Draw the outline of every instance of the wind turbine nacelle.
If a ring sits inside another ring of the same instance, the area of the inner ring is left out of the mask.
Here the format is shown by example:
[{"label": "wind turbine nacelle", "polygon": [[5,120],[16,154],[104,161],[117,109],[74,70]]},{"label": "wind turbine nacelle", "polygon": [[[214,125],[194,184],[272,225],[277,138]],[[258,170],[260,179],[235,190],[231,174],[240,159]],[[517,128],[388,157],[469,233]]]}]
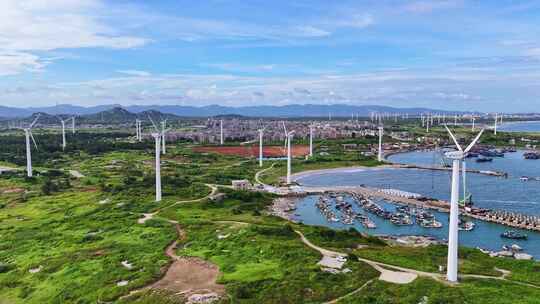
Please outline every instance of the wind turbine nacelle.
[{"label": "wind turbine nacelle", "polygon": [[461,151],[449,151],[451,152],[447,152],[444,154],[446,158],[453,159],[457,159],[459,160],[464,159],[465,155],[465,153]]}]

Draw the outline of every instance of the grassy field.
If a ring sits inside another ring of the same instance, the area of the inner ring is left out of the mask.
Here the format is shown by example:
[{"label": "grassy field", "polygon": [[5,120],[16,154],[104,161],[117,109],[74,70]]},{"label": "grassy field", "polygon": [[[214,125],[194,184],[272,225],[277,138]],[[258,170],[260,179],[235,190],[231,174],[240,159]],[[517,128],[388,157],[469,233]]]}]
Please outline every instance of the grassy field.
[{"label": "grassy field", "polygon": [[[269,194],[233,191],[225,187],[219,187],[226,199],[217,203],[204,199],[211,191],[206,184],[229,185],[232,179],[253,179],[259,169],[256,159],[193,152],[191,144],[183,143],[169,148],[162,165],[164,201],[154,203],[153,148],[148,142],[135,149],[128,142],[118,145],[119,150],[109,151],[106,144],[100,145],[99,151],[82,146],[80,150],[70,150],[58,160],[40,157],[35,178],[27,179],[23,171],[0,175],[0,303],[94,303],[101,302],[136,303],[183,303],[178,297],[164,292],[142,292],[120,301],[121,296],[159,279],[170,262],[163,249],[178,237],[170,220],[177,221],[186,235],[176,251],[177,255],[198,257],[218,265],[220,272],[219,282],[225,286],[228,295],[223,303],[320,303],[343,296],[370,282],[360,293],[345,298],[339,303],[419,303],[427,296],[427,303],[537,303],[540,296],[537,289],[503,281],[465,279],[455,288],[426,278],[419,278],[409,285],[398,285],[377,281],[378,272],[353,257],[360,257],[425,271],[436,272],[439,265],[445,264],[446,247],[438,246],[418,249],[387,246],[377,238],[365,236],[353,230],[335,231],[327,228],[294,224],[266,214],[266,209],[275,197]],[[499,275],[495,267],[512,271],[508,279],[540,285],[540,263],[490,258],[473,249],[461,248],[460,273]],[[294,160],[294,171],[351,166],[374,166],[379,164],[374,159],[341,150],[341,142],[320,141],[317,145],[330,153],[316,156],[315,160]],[[351,257],[345,266],[350,269],[350,273],[332,274],[322,271],[318,265],[320,254],[304,245],[294,230],[300,230],[309,240],[323,247],[349,253]],[[264,179],[276,183],[284,168],[280,162]],[[142,213],[159,211],[154,217],[143,224],[136,223]],[[83,178],[74,178],[67,170],[76,170],[83,174]],[[121,264],[126,260],[134,266],[130,269]],[[18,143],[19,139],[10,137],[8,141]],[[103,134],[102,141],[107,142],[111,139]],[[120,281],[127,281],[127,286],[118,286]],[[52,149],[47,155],[57,155]],[[359,245],[369,246],[358,250]]]}]

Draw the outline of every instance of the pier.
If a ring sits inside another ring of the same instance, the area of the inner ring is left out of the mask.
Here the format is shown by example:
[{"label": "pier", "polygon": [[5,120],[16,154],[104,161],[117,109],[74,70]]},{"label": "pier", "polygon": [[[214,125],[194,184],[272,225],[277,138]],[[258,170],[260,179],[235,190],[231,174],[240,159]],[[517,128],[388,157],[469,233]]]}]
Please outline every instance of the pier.
[{"label": "pier", "polygon": [[[301,186],[293,192],[282,192],[282,194],[299,196],[299,194],[304,195],[312,195],[330,193],[347,193],[353,195],[360,195],[368,197],[375,197],[384,199],[391,202],[425,208],[433,209],[442,212],[449,213],[449,202],[441,200],[418,197],[406,196],[394,191],[385,191],[381,189],[363,186],[341,186],[321,187]],[[524,229],[534,231],[540,231],[540,217],[521,214],[512,212],[502,211],[497,211],[475,208],[467,209],[460,207],[460,214],[469,217],[480,220],[499,224],[514,228]]]}]

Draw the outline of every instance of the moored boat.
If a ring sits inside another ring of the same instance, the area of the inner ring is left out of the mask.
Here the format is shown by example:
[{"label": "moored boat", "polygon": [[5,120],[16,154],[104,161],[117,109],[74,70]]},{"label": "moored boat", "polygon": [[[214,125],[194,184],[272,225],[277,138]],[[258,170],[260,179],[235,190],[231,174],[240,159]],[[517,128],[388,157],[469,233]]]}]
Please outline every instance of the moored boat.
[{"label": "moored boat", "polygon": [[521,233],[515,230],[508,230],[510,231],[506,231],[500,235],[502,238],[515,239],[519,239],[523,240],[527,239],[527,234]]}]

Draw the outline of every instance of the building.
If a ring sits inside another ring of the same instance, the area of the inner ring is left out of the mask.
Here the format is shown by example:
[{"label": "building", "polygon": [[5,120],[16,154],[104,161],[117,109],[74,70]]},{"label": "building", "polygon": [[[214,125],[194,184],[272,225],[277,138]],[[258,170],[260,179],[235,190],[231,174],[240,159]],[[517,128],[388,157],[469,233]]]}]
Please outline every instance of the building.
[{"label": "building", "polygon": [[233,180],[232,183],[232,188],[235,190],[250,190],[252,186],[249,180]]}]

